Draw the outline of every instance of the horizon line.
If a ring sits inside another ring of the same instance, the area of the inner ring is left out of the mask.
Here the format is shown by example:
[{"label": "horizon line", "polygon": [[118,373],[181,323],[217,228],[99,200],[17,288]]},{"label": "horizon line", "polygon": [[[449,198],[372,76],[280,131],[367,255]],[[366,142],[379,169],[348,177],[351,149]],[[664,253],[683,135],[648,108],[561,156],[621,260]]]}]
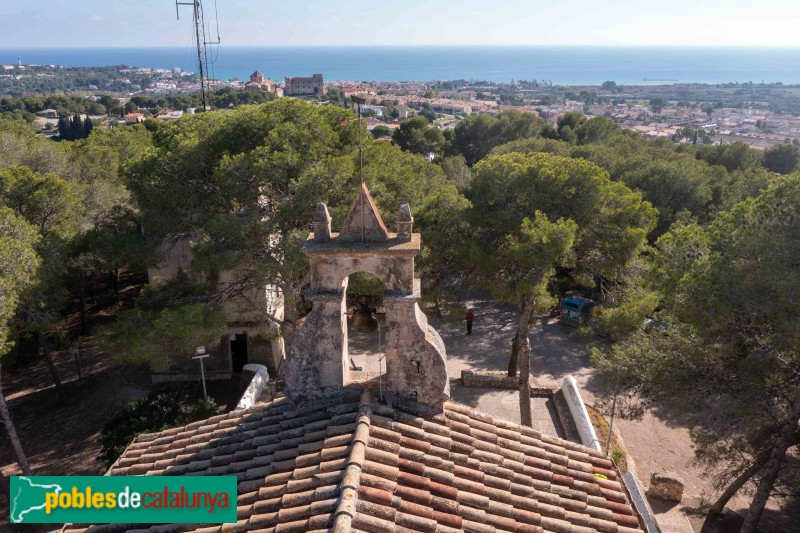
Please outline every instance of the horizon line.
[{"label": "horizon line", "polygon": [[[723,49],[795,49],[800,50],[800,45],[727,44],[579,44],[485,44],[381,44],[377,45],[363,44],[301,44],[297,45],[275,44],[236,44],[224,45],[229,48],[372,48],[517,48],[661,48],[700,48]],[[71,49],[152,49],[185,48],[184,44],[171,44],[167,45],[88,45],[66,46],[0,46],[0,50],[18,50],[25,49],[48,50]]]}]

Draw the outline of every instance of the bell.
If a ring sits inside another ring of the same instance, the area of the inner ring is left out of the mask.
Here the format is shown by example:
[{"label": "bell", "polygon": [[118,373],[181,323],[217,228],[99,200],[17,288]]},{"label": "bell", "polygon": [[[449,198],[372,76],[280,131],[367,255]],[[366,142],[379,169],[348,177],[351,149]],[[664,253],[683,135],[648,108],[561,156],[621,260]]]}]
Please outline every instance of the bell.
[{"label": "bell", "polygon": [[358,331],[364,333],[371,333],[377,330],[378,326],[378,322],[368,306],[362,304],[360,308],[354,312],[353,323],[353,327]]}]

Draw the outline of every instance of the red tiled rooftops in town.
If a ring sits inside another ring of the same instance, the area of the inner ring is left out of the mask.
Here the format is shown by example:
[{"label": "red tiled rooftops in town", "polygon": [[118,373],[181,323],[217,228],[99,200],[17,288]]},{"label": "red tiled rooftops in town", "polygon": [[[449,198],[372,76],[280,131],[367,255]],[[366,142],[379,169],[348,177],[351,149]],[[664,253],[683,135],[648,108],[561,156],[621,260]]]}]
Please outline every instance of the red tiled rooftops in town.
[{"label": "red tiled rooftops in town", "polygon": [[238,477],[238,523],[221,525],[136,525],[64,526],[66,532],[169,531],[230,532],[328,531],[405,532],[584,532],[630,533],[642,530],[610,460],[592,449],[479,413],[457,403],[445,403],[442,415],[419,415],[380,404],[366,390],[358,401],[320,402],[297,408],[283,398],[159,433],[139,436],[109,471],[111,475],[233,475]]}]

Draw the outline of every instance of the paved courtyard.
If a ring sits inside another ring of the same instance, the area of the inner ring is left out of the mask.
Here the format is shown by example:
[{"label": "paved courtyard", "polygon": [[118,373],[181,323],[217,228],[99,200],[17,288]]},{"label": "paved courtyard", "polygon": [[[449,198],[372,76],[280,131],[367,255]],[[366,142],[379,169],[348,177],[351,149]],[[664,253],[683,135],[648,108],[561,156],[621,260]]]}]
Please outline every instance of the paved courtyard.
[{"label": "paved courtyard", "polygon": [[[429,319],[429,323],[434,326],[442,336],[448,351],[448,369],[451,380],[451,396],[454,401],[473,407],[487,414],[519,423],[520,419],[519,406],[519,396],[516,390],[504,390],[485,388],[463,387],[459,380],[462,370],[502,370],[507,368],[507,347],[500,346],[501,340],[494,335],[480,332],[476,329],[470,337],[465,334],[465,324],[461,323],[452,323],[442,319]],[[377,376],[385,371],[385,362],[378,361],[383,352],[379,345],[379,332],[368,334],[351,329],[348,338],[349,352],[355,364],[370,376]],[[564,437],[552,402],[549,398],[535,397],[531,399],[533,418],[533,427],[545,434]],[[491,349],[492,356],[481,361],[478,355],[485,349],[488,354]],[[499,345],[491,348],[486,343],[496,343]]]}]

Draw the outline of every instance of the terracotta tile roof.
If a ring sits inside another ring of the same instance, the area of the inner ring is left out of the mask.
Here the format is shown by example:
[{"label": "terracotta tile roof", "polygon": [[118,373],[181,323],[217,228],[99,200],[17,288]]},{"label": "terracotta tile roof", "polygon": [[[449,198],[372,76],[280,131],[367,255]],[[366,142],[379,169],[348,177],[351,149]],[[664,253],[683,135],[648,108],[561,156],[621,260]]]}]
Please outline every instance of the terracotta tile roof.
[{"label": "terracotta tile roof", "polygon": [[359,401],[322,403],[297,409],[284,398],[181,427],[138,437],[109,471],[111,475],[234,475],[238,477],[238,523],[203,527],[195,525],[144,526],[140,525],[64,526],[64,532],[166,531],[233,532],[333,531],[398,532],[415,531],[444,533],[456,531],[491,532],[498,531],[580,533],[592,531],[630,533],[642,530],[611,462],[596,451],[500,419],[496,419],[459,404],[446,403],[443,415],[418,415],[381,405],[365,391]]}]

